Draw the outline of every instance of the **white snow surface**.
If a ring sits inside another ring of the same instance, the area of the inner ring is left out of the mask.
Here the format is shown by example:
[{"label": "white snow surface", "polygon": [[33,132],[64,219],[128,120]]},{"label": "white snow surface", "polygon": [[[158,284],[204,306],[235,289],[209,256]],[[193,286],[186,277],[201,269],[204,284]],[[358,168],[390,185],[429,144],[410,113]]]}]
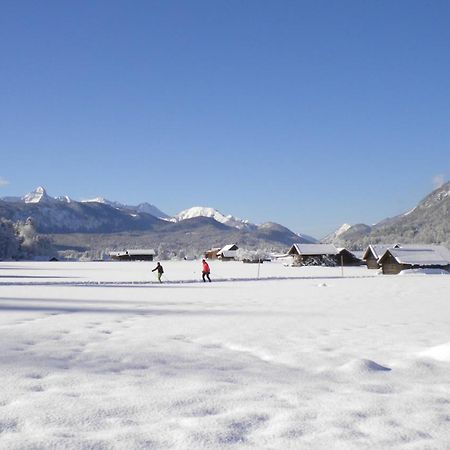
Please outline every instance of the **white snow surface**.
[{"label": "white snow surface", "polygon": [[450,274],[447,270],[436,268],[417,268],[413,269],[406,269],[400,272],[399,275],[403,276],[414,275],[450,275]]},{"label": "white snow surface", "polygon": [[334,255],[338,254],[337,248],[332,244],[307,244],[297,243],[292,246],[290,252],[294,247],[299,255]]},{"label": "white snow surface", "polygon": [[258,265],[210,260],[212,283],[200,283],[201,261],[162,262],[165,272],[161,286],[151,271],[157,262],[70,263],[66,262],[0,262],[0,379],[0,450],[57,449],[449,449],[450,435],[450,276],[378,276],[364,267],[344,268],[343,278],[340,268],[312,267],[287,267],[277,263],[262,263],[258,280]]}]

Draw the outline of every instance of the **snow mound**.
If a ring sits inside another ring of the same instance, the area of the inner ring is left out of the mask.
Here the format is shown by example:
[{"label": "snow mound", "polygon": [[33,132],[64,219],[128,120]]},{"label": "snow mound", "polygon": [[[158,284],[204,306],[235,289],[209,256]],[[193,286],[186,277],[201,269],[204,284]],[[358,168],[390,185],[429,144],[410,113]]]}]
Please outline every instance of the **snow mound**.
[{"label": "snow mound", "polygon": [[446,362],[450,362],[450,342],[444,344],[429,348],[429,349],[418,354],[421,356],[426,357],[427,357],[440,361]]},{"label": "snow mound", "polygon": [[399,275],[405,276],[410,275],[450,275],[450,272],[447,271],[442,269],[434,268],[420,268],[416,269],[410,269],[404,270],[399,273]]},{"label": "snow mound", "polygon": [[384,372],[391,371],[391,368],[386,367],[379,364],[374,361],[367,359],[356,359],[340,367],[340,370],[344,372],[359,374],[369,374],[379,372]]}]

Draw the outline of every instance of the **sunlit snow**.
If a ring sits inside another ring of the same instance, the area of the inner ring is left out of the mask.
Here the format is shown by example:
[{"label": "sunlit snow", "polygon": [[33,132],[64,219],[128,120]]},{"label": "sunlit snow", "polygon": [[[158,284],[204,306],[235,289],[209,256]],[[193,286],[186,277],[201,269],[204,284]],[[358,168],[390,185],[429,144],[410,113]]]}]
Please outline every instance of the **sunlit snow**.
[{"label": "sunlit snow", "polygon": [[364,268],[341,268],[287,267],[277,263],[251,264],[212,261],[211,270],[212,283],[201,283],[201,261],[162,262],[165,272],[161,286],[156,281],[153,262],[67,263],[0,262],[0,342],[1,348],[0,449],[353,449],[446,449],[450,440],[450,288],[450,275],[383,276]]}]

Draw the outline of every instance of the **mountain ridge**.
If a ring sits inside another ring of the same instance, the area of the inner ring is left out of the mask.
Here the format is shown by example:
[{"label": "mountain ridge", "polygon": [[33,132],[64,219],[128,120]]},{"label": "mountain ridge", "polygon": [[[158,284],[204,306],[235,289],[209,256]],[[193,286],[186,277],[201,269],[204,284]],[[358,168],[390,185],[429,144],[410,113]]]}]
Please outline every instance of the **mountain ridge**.
[{"label": "mountain ridge", "polygon": [[332,233],[321,241],[360,250],[370,244],[389,242],[436,244],[450,245],[450,180],[431,192],[418,202],[415,207],[404,213],[384,219],[372,226],[364,224],[355,224],[340,234]]},{"label": "mountain ridge", "polygon": [[224,214],[213,208],[201,207],[190,208],[177,217],[158,217],[145,211],[156,209],[156,214],[161,215],[165,213],[148,203],[142,203],[136,207],[110,201],[100,197],[84,201],[76,201],[67,196],[52,198],[41,185],[34,191],[18,199],[0,200],[0,217],[13,221],[25,221],[30,218],[39,233],[52,236],[57,247],[79,251],[82,249],[99,251],[111,245],[128,246],[154,246],[163,245],[166,251],[179,252],[188,247],[193,252],[204,252],[209,245],[219,246],[234,242],[253,248],[269,248],[275,250],[281,250],[295,242],[313,242],[314,238],[298,235],[282,225],[271,222],[259,225]]}]

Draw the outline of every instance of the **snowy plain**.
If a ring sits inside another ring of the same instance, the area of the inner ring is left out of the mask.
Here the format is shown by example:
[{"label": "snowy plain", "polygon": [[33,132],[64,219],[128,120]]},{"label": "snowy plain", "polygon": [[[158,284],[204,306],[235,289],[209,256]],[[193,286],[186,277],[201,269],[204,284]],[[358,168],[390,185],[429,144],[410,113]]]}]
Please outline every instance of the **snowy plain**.
[{"label": "snowy plain", "polygon": [[343,278],[340,268],[286,267],[277,263],[263,263],[257,280],[257,264],[212,262],[212,284],[200,282],[200,261],[164,262],[165,276],[163,285],[156,283],[152,262],[16,262],[0,262],[0,449],[429,449],[450,449],[450,275],[381,276],[363,267],[345,268]]}]

